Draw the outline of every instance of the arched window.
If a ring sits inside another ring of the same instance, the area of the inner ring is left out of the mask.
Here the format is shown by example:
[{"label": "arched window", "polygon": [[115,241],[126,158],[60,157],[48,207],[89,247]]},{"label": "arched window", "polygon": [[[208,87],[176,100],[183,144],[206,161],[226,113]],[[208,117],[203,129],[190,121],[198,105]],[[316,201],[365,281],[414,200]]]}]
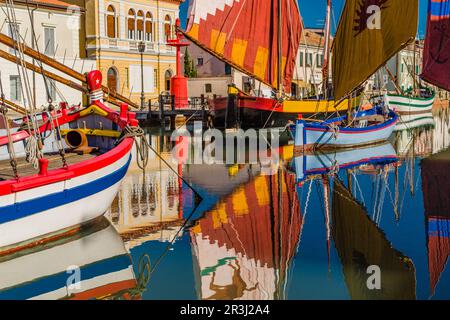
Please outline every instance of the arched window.
[{"label": "arched window", "polygon": [[118,84],[118,74],[115,68],[114,67],[110,67],[108,70],[107,75],[107,85],[110,92],[117,92]]},{"label": "arched window", "polygon": [[166,41],[170,39],[171,39],[172,27],[172,20],[170,16],[168,15],[166,15],[164,22],[164,32],[166,40]]},{"label": "arched window", "polygon": [[149,12],[146,13],[145,22],[145,40],[148,41],[153,41],[153,18],[151,13]]},{"label": "arched window", "polygon": [[166,70],[165,75],[165,89],[166,91],[170,91],[171,89],[171,82],[172,74],[173,74],[171,70],[169,69],[170,70]]},{"label": "arched window", "polygon": [[144,15],[143,11],[139,10],[137,14],[137,39],[140,40],[144,40]]},{"label": "arched window", "polygon": [[135,12],[133,9],[129,9],[128,13],[127,24],[127,31],[128,39],[135,39],[135,27],[136,19]]},{"label": "arched window", "polygon": [[112,38],[116,38],[117,21],[115,8],[111,5],[110,4],[107,8],[106,18],[107,24],[106,22],[107,33],[107,37]]}]

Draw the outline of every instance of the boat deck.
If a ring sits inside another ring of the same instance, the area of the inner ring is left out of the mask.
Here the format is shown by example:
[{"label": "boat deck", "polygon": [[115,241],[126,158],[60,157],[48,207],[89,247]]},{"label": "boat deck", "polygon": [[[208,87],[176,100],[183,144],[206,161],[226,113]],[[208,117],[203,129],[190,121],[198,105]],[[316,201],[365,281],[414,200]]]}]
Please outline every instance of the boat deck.
[{"label": "boat deck", "polygon": [[[23,177],[39,173],[37,169],[33,168],[33,166],[24,159],[26,158],[18,158],[17,161],[17,167],[20,177]],[[14,178],[14,174],[9,159],[0,161],[0,181]],[[68,165],[72,165],[95,157],[95,154],[86,154],[82,155],[74,153],[66,153],[65,157]],[[54,154],[50,155],[44,155],[49,161],[48,170],[52,170],[57,169],[62,167],[62,160],[59,154]]]}]

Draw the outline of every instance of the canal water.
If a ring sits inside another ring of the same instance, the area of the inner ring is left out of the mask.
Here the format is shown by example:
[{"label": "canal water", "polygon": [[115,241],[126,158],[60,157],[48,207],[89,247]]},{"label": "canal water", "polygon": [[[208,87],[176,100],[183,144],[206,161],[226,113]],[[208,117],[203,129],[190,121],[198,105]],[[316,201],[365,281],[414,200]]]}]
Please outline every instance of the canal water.
[{"label": "canal water", "polygon": [[[381,146],[298,157],[294,157],[292,145],[281,146],[275,151],[281,161],[277,164],[243,163],[234,165],[214,164],[190,164],[178,165],[172,161],[170,134],[148,132],[148,138],[152,146],[162,154],[164,161],[152,153],[144,172],[133,164],[116,199],[103,219],[75,237],[82,245],[80,251],[68,241],[59,246],[47,245],[38,252],[50,265],[74,255],[95,267],[85,272],[95,272],[96,284],[92,284],[91,293],[78,298],[106,297],[150,299],[450,299],[450,267],[447,262],[450,251],[450,133],[450,118],[448,110],[404,120],[406,124],[399,127],[388,143]],[[45,281],[32,288],[41,294],[45,294]],[[32,261],[17,261],[17,268]]]}]

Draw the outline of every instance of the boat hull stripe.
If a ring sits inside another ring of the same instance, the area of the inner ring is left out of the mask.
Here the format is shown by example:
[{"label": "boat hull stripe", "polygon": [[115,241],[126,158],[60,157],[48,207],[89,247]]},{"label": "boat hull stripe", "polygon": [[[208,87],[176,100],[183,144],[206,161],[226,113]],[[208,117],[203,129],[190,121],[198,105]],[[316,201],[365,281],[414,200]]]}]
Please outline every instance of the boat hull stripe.
[{"label": "boat hull stripe", "polygon": [[[41,278],[24,284],[4,289],[0,291],[0,300],[23,300],[32,298],[48,292],[54,291],[61,288],[67,287],[68,278],[72,273],[64,271],[59,273]],[[121,255],[80,267],[80,282],[88,280],[95,277],[129,268],[131,265],[131,261],[129,255]]]},{"label": "boat hull stripe", "polygon": [[99,179],[87,183],[70,189],[66,189],[60,192],[21,202],[0,208],[0,224],[16,220],[70,203],[77,201],[100,192],[114,185],[123,179],[128,169],[131,159],[131,155],[130,155],[126,164],[116,171]]}]

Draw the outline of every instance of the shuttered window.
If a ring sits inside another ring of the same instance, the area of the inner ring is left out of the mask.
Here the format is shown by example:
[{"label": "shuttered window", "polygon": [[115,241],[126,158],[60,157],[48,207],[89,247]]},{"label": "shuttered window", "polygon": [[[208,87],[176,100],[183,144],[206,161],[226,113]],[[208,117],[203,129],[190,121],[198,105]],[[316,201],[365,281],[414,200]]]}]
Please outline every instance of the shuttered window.
[{"label": "shuttered window", "polygon": [[55,53],[55,28],[49,27],[45,27],[44,30],[44,43],[45,49],[44,51],[46,55],[53,56]]}]

